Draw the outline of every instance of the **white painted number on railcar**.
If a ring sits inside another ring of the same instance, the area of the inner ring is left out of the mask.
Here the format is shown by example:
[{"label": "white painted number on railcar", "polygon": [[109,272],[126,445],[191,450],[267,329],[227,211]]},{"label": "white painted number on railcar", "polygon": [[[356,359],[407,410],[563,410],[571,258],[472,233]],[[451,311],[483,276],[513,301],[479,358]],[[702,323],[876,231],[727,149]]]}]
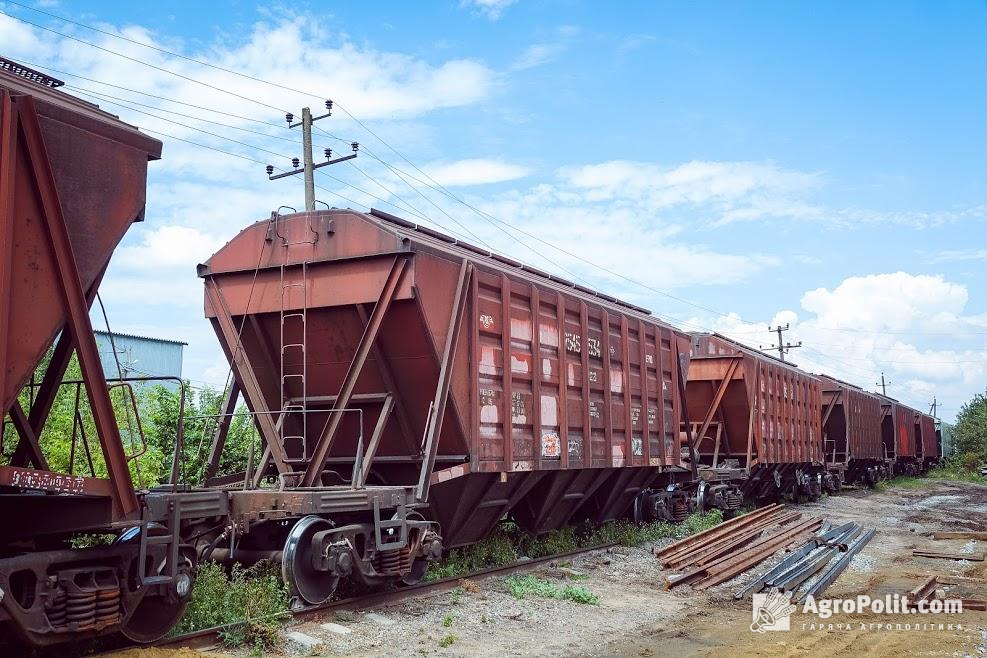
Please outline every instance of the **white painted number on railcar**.
[{"label": "white painted number on railcar", "polygon": [[577,354],[581,354],[581,337],[577,334],[569,332],[565,332],[565,346],[567,351]]},{"label": "white painted number on railcar", "polygon": [[631,421],[634,426],[638,425],[640,419],[641,411],[641,407],[631,407]]}]

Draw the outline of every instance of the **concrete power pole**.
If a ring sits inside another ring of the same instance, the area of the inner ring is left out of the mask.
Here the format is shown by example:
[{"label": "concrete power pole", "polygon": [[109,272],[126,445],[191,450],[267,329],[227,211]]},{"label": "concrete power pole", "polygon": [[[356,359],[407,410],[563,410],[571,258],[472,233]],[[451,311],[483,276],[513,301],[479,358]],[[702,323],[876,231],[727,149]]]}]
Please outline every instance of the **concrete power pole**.
[{"label": "concrete power pole", "polygon": [[[788,343],[784,343],[783,338],[783,332],[790,330],[790,324],[786,323],[783,328],[781,325],[772,328],[769,324],[769,332],[776,332],[778,337],[778,344],[769,346],[767,349],[777,349],[778,351],[780,360],[785,362],[785,355],[792,349],[802,347],[802,341],[800,341],[796,344]],[[764,346],[760,346],[761,349],[765,349]]]},{"label": "concrete power pole", "polygon": [[884,373],[882,371],[881,376],[881,381],[875,385],[881,386],[882,390],[882,395],[886,395],[886,385],[891,383],[890,381],[886,381]]},{"label": "concrete power pole", "polygon": [[312,213],[315,209],[315,194],[314,173],[316,169],[356,158],[359,147],[358,142],[351,142],[353,153],[349,155],[332,159],[332,150],[328,148],[324,149],[326,161],[318,164],[314,163],[313,151],[312,126],[315,121],[331,116],[332,100],[327,100],[325,104],[327,113],[313,117],[310,108],[306,107],[302,109],[302,120],[293,124],[294,116],[291,112],[285,115],[289,128],[302,127],[303,151],[301,163],[297,157],[292,159],[293,170],[275,174],[273,165],[267,165],[266,170],[270,181],[301,173],[304,174],[305,210]]}]

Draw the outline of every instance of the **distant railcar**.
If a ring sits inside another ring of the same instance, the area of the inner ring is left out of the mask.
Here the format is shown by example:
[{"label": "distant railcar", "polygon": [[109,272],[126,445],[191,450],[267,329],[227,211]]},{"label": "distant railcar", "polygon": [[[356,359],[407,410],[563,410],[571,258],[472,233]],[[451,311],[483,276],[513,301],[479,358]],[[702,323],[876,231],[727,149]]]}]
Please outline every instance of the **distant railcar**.
[{"label": "distant railcar", "polygon": [[822,435],[822,383],[820,379],[786,363],[720,335],[700,333],[692,335],[692,353],[688,373],[687,398],[688,418],[705,478],[713,482],[742,478],[745,495],[758,499],[790,495],[818,496],[824,488],[833,486],[826,477]]},{"label": "distant railcar", "polygon": [[880,396],[826,375],[820,375],[823,385],[823,448],[828,470],[848,483],[862,482],[871,485],[889,476],[891,465],[886,461],[882,445],[882,404]]}]

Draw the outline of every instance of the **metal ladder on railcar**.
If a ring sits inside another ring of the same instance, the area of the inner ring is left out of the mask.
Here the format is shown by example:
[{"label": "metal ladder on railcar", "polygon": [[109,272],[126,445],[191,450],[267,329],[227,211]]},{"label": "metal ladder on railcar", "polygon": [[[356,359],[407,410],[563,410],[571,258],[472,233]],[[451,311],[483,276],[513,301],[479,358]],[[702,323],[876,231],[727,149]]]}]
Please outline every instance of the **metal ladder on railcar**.
[{"label": "metal ladder on railcar", "polygon": [[[308,298],[307,277],[308,261],[301,261],[301,280],[297,281],[286,276],[289,247],[302,244],[315,244],[319,235],[309,227],[315,237],[310,240],[289,242],[286,236],[282,236],[284,252],[280,267],[281,296],[280,305],[280,383],[281,411],[277,423],[279,438],[286,455],[286,462],[293,465],[307,462],[307,355],[307,312]],[[287,362],[292,351],[300,352],[301,372],[286,372]],[[286,333],[291,337],[291,324],[300,327],[301,342],[285,342]],[[293,306],[289,310],[291,292],[300,292],[302,299],[301,308],[296,310]],[[294,381],[300,389],[301,397],[291,397],[288,383]],[[300,434],[291,425],[290,420],[296,416],[300,419]]]}]

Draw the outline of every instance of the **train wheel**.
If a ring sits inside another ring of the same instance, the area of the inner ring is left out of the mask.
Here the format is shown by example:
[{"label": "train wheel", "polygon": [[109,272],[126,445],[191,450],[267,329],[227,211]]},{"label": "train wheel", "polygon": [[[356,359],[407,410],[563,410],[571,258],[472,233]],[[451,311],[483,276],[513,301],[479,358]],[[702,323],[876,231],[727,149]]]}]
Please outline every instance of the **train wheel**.
[{"label": "train wheel", "polygon": [[401,583],[408,586],[418,585],[424,578],[427,572],[429,566],[429,562],[423,558],[417,558],[412,565],[411,570],[408,574],[401,578]]},{"label": "train wheel", "polygon": [[130,640],[137,643],[148,643],[153,642],[167,635],[182,618],[190,600],[194,577],[191,563],[187,560],[179,567],[175,582],[169,587],[169,591],[166,595],[145,596],[121,628],[121,633]]},{"label": "train wheel", "polygon": [[282,576],[291,594],[307,604],[316,605],[328,601],[335,591],[339,581],[339,576],[331,576],[325,572],[318,571],[313,567],[312,538],[316,533],[333,528],[333,523],[317,516],[307,516],[298,521],[292,529],[284,545],[282,561]]},{"label": "train wheel", "polygon": [[[121,627],[121,634],[131,641],[137,643],[149,643],[164,637],[181,619],[191,598],[195,569],[191,558],[187,554],[182,556],[182,562],[178,567],[175,582],[171,583],[165,593],[142,597],[140,602]],[[114,540],[114,544],[125,544],[139,546],[142,531],[138,525],[124,531]],[[147,527],[150,535],[156,536],[168,533],[164,526],[151,522]],[[136,572],[131,575],[132,588],[136,588],[139,576]],[[166,564],[162,562],[156,571],[161,574]]]},{"label": "train wheel", "polygon": [[[401,578],[401,584],[411,586],[419,584],[424,578],[427,572],[429,565],[429,561],[424,558],[416,558],[412,564],[410,572]],[[407,516],[408,520],[416,520],[425,521],[425,518],[418,512],[410,512]]]}]

